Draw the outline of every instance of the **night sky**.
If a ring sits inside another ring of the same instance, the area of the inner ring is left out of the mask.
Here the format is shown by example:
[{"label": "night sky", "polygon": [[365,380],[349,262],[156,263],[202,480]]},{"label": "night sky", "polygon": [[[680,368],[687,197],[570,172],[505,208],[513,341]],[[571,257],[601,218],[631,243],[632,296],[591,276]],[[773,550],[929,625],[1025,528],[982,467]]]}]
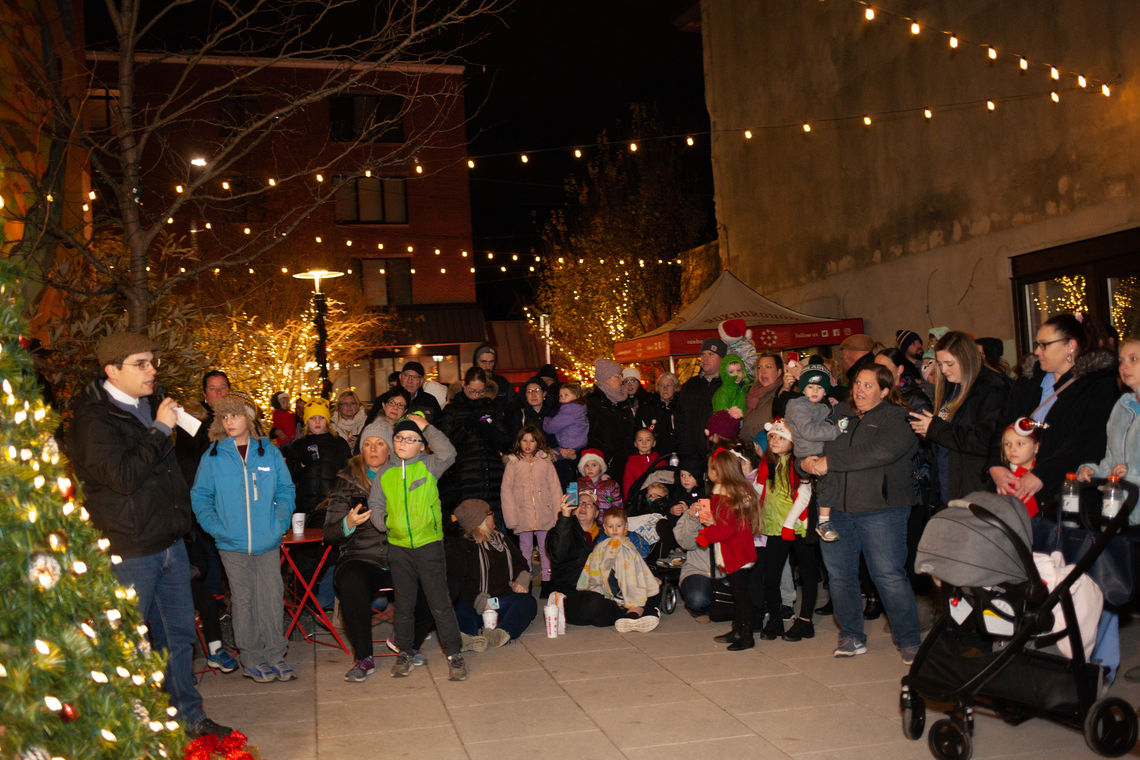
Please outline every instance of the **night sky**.
[{"label": "night sky", "polygon": [[[568,146],[592,144],[604,129],[611,140],[642,136],[632,134],[627,124],[632,102],[651,106],[666,133],[699,133],[707,130],[700,33],[681,31],[673,22],[695,2],[656,0],[578,0],[574,2],[533,2],[522,0],[503,13],[497,23],[487,25],[487,37],[466,53],[468,70],[467,105],[472,121],[468,130],[470,155],[511,154],[479,160],[471,175],[472,214],[477,250],[524,254],[538,250],[538,231],[551,210],[564,205],[563,181],[578,166]],[[477,293],[489,319],[519,318],[530,287],[526,279],[480,270]],[[692,152],[692,160],[708,167],[707,139]],[[696,188],[712,207],[711,179],[706,187]],[[534,149],[565,146],[566,150],[533,154]],[[521,152],[532,154],[526,166],[518,159]]]}]

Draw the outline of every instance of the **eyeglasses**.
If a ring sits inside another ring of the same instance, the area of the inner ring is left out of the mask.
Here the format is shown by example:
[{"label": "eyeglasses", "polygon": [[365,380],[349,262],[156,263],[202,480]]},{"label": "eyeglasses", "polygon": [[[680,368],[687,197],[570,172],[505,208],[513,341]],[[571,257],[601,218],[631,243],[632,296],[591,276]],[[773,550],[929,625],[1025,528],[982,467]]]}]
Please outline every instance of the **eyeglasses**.
[{"label": "eyeglasses", "polygon": [[141,371],[144,371],[151,367],[158,369],[161,363],[161,358],[155,358],[150,360],[141,360],[134,362],[123,362],[123,366],[129,366],[134,367]]},{"label": "eyeglasses", "polygon": [[397,409],[407,409],[407,404],[403,401],[396,401],[390,400],[383,403],[387,406],[390,406]]},{"label": "eyeglasses", "polygon": [[543,390],[538,388],[529,388],[526,390],[526,394],[540,394],[544,391]]},{"label": "eyeglasses", "polygon": [[1067,338],[1060,338],[1056,339],[1047,341],[1037,341],[1033,344],[1040,350],[1045,350],[1049,346],[1055,343],[1064,342]]},{"label": "eyeglasses", "polygon": [[409,436],[397,435],[399,436],[394,436],[393,441],[398,443],[409,444],[422,443],[423,439],[413,436]]}]

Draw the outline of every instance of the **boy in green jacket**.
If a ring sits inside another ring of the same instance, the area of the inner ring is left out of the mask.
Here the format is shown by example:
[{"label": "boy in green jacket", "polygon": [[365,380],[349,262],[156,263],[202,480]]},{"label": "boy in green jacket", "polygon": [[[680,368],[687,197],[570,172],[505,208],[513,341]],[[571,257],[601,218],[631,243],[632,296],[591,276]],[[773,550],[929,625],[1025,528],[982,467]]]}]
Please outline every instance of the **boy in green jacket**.
[{"label": "boy in green jacket", "polygon": [[[461,654],[461,636],[448,589],[443,538],[441,505],[438,490],[438,479],[455,460],[456,452],[447,437],[419,414],[412,414],[395,425],[392,445],[398,461],[373,480],[368,503],[373,524],[388,535],[388,562],[395,594],[395,638],[399,651],[391,671],[393,677],[407,676],[413,668],[414,617],[416,600],[421,587],[435,621],[441,648],[448,655],[449,681],[467,680],[467,669]],[[425,437],[432,453],[426,453]]]}]

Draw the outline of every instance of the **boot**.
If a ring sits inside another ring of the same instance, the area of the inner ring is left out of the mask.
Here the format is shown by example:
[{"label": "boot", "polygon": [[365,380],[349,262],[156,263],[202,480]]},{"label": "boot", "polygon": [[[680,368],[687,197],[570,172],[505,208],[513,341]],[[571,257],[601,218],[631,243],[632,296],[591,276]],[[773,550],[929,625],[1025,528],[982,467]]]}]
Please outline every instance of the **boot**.
[{"label": "boot", "polygon": [[824,616],[830,616],[834,614],[832,600],[829,598],[825,604],[815,609],[815,613]]},{"label": "boot", "polygon": [[873,620],[877,619],[882,615],[883,607],[879,597],[875,594],[869,594],[866,599],[865,607],[863,613],[864,620]]},{"label": "boot", "polygon": [[755,645],[755,640],[751,626],[739,631],[738,638],[727,646],[727,651],[740,651],[753,648]]},{"label": "boot", "polygon": [[540,592],[540,598],[544,599],[548,598],[551,592],[553,591],[552,582],[547,580],[541,581]]},{"label": "boot", "polygon": [[812,621],[797,617],[793,624],[783,635],[783,639],[787,641],[798,641],[802,639],[814,638],[814,627]]},{"label": "boot", "polygon": [[739,638],[735,624],[734,624],[730,631],[714,637],[714,641],[718,643],[732,644]]},{"label": "boot", "polygon": [[783,621],[778,618],[774,618],[770,616],[768,621],[762,630],[760,636],[764,640],[774,640],[784,636]]}]

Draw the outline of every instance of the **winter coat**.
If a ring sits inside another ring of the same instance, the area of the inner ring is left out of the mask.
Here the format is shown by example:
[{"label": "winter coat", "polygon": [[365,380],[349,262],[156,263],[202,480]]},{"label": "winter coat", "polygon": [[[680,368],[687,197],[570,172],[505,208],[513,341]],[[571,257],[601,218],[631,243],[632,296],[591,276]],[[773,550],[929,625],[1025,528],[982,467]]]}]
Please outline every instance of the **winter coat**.
[{"label": "winter coat", "polygon": [[628,504],[634,500],[637,494],[631,492],[632,487],[639,478],[649,471],[650,466],[661,458],[657,451],[653,451],[645,455],[635,453],[630,455],[625,462],[623,473],[622,489],[625,503]]},{"label": "winter coat", "polygon": [[[537,411],[530,404],[521,401],[510,408],[507,415],[509,436],[511,440],[515,440],[522,428],[528,425],[534,425],[545,432],[545,421],[557,413],[559,405],[557,399],[552,399],[548,393]],[[549,437],[547,441],[548,445],[554,446]]]},{"label": "winter coat", "polygon": [[785,422],[792,432],[794,445],[793,453],[797,460],[812,456],[820,456],[823,452],[825,442],[834,440],[841,434],[832,417],[833,408],[826,398],[821,402],[813,402],[805,396],[798,396],[787,403]]},{"label": "winter coat", "polygon": [[620,407],[625,410],[631,420],[636,420],[640,409],[647,403],[651,403],[652,395],[639,383],[637,390],[633,396],[628,397],[619,403]]},{"label": "winter coat", "polygon": [[209,430],[214,418],[214,413],[211,407],[203,400],[201,404],[203,415],[193,415],[200,420],[201,424],[196,434],[192,436],[179,426],[175,428],[175,435],[174,444],[180,468],[187,484],[193,484],[201,457],[206,451],[210,445]]},{"label": "winter coat", "polygon": [[[1094,461],[1106,451],[1107,421],[1119,397],[1115,356],[1106,351],[1094,351],[1080,356],[1072,369],[1056,381],[1056,389],[1075,376],[1076,381],[1060,393],[1044,419],[1048,427],[1039,431],[1039,448],[1032,473],[1044,483],[1036,497],[1041,509],[1046,509],[1058,499],[1066,473],[1075,472],[1082,462]],[[1001,466],[1001,433],[1019,417],[1029,416],[1041,402],[1041,384],[1044,374],[1034,358],[1024,377],[1014,382],[997,430],[991,441],[988,466]]]},{"label": "winter coat", "polygon": [[501,487],[501,501],[504,525],[517,533],[532,531],[547,531],[553,526],[559,513],[562,494],[560,482],[552,460],[544,451],[537,451],[533,457],[508,456]]},{"label": "winter coat", "polygon": [[704,433],[708,420],[712,413],[712,398],[721,381],[719,376],[709,380],[699,374],[686,381],[679,392],[674,419],[678,444],[678,452],[682,457],[695,455],[703,457],[707,452],[707,439]]},{"label": "winter coat", "polygon": [[884,400],[860,417],[844,402],[836,407],[837,424],[844,432],[835,440],[825,444],[828,474],[836,478],[839,498],[833,507],[849,513],[868,513],[896,507],[910,507],[913,503],[912,460],[917,448],[917,439],[909,425],[906,409]]},{"label": "winter coat", "polygon": [[[721,386],[713,393],[712,404],[713,411],[727,411],[735,406],[743,412],[746,410],[746,401],[748,392],[752,386],[753,380],[741,357],[733,353],[729,353],[722,361],[720,368]],[[728,373],[728,365],[734,362],[740,363],[744,369],[744,374],[739,380]]]},{"label": "winter coat", "polygon": [[[1123,479],[1140,486],[1140,402],[1136,393],[1129,391],[1119,399],[1112,409],[1106,428],[1106,453],[1099,463],[1091,462],[1080,465],[1092,467],[1094,477],[1107,478],[1115,466],[1122,463],[1127,465],[1127,471]],[[1129,520],[1132,525],[1140,524],[1140,507],[1136,507]]]},{"label": "winter coat", "polygon": [[213,537],[219,550],[255,555],[259,555],[279,548],[285,531],[295,510],[295,487],[280,451],[267,441],[249,439],[244,462],[233,439],[227,438],[212,445],[202,457],[191,493],[194,514],[204,530]]},{"label": "winter coat", "polygon": [[[406,414],[421,413],[431,424],[436,424],[441,412],[441,408],[438,400],[430,393],[425,390],[422,387],[411,399],[406,410]],[[380,413],[384,414],[381,408]]]},{"label": "winter coat", "polygon": [[346,465],[352,455],[346,440],[332,433],[328,432],[317,435],[308,434],[298,438],[283,447],[282,451],[297,491],[296,502],[297,512],[313,513],[336,484],[338,474]]},{"label": "winter coat", "polygon": [[926,435],[927,440],[946,449],[949,455],[949,482],[944,485],[948,500],[958,498],[974,491],[993,489],[987,470],[987,457],[992,440],[1001,423],[1002,410],[1008,398],[1009,386],[996,372],[983,367],[963,402],[951,420],[941,420],[936,410]]},{"label": "winter coat", "polygon": [[752,528],[729,509],[725,498],[719,494],[712,494],[711,505],[715,522],[701,529],[696,538],[697,545],[703,547],[719,544],[726,576],[756,562],[756,555]]},{"label": "winter coat", "polygon": [[[83,487],[83,502],[95,527],[110,541],[110,551],[126,559],[149,555],[162,551],[181,539],[191,529],[192,519],[189,489],[179,467],[169,429],[160,423],[147,428],[137,418],[114,403],[103,387],[105,380],[97,379],[88,384],[75,401],[73,418],[67,436],[68,450],[76,476]],[[163,394],[157,385],[155,393],[139,400],[150,407],[152,418]]]},{"label": "winter coat", "polygon": [[676,407],[678,398],[677,394],[667,403],[661,400],[659,394],[652,394],[648,400],[637,408],[635,424],[638,429],[646,428],[652,431],[656,440],[656,450],[666,454],[678,453],[678,443],[676,431]]},{"label": "winter coat", "polygon": [[[382,567],[387,567],[387,532],[382,520],[378,520],[379,526],[371,520],[357,526],[349,533],[345,533],[345,518],[357,504],[362,504],[367,508],[372,482],[380,473],[371,478],[361,455],[349,460],[348,464],[338,475],[337,482],[328,496],[328,504],[324,530],[324,541],[331,546],[339,547],[339,562],[350,560],[364,561]],[[381,473],[391,467],[391,458],[394,454],[381,469]]]},{"label": "winter coat", "polygon": [[636,432],[630,410],[610,401],[601,389],[596,387],[586,396],[587,406],[588,431],[587,448],[596,448],[603,452],[607,472],[616,480],[620,480],[625,459],[632,449],[633,439]]},{"label": "winter coat", "polygon": [[757,435],[764,430],[764,425],[779,416],[775,408],[777,402],[781,396],[781,389],[779,385],[775,386],[764,392],[760,392],[759,384],[754,384],[747,397],[747,410],[741,421],[740,440],[750,442]]},{"label": "winter coat", "polygon": [[438,419],[437,426],[447,437],[458,454],[454,465],[440,480],[440,493],[445,510],[449,513],[465,498],[485,499],[496,512],[500,507],[500,491],[504,468],[502,453],[511,443],[505,420],[494,399],[486,396],[473,400],[461,392],[454,396]]},{"label": "winter coat", "polygon": [[556,442],[559,448],[580,450],[587,447],[589,428],[586,405],[576,402],[562,403],[556,413],[543,419],[542,426],[544,432],[556,437]]},{"label": "winter coat", "polygon": [[606,509],[613,507],[621,508],[624,504],[620,484],[610,477],[607,473],[603,473],[596,483],[584,476],[577,478],[579,493],[589,492],[594,494],[599,511],[599,520]]},{"label": "winter coat", "polygon": [[396,459],[383,473],[375,477],[369,491],[368,505],[373,514],[369,520],[378,528],[388,533],[388,544],[404,548],[418,548],[443,539],[443,531],[438,479],[455,461],[456,451],[445,434],[429,424],[423,431],[427,449],[407,460]]},{"label": "winter coat", "polygon": [[[582,529],[577,517],[573,514],[567,516],[559,514],[554,527],[547,533],[546,548],[551,565],[551,586],[554,591],[569,594],[575,591],[578,578],[593,547],[595,537]],[[599,527],[597,535],[603,535]]]},{"label": "winter coat", "polygon": [[463,602],[474,606],[479,596],[497,597],[513,593],[511,582],[528,588],[530,584],[529,563],[515,543],[498,533],[498,539],[502,547],[501,551],[494,548],[492,544],[477,542],[468,536],[449,537],[445,543],[447,575],[453,601]]}]

